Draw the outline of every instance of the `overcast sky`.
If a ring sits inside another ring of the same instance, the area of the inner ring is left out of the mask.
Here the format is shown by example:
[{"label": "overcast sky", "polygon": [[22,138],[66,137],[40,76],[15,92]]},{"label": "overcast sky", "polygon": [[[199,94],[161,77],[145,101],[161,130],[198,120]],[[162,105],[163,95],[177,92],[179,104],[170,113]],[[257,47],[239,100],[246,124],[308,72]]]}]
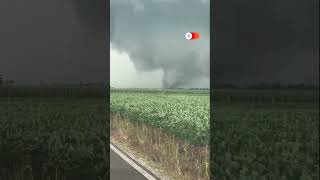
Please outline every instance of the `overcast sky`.
[{"label": "overcast sky", "polygon": [[[211,9],[213,25],[212,34],[214,38],[212,55],[213,67],[209,70],[209,1],[197,0],[111,0],[110,25],[110,43],[108,38],[109,30],[108,24],[109,14],[105,0],[54,0],[0,0],[0,74],[21,84],[37,83],[41,80],[52,82],[77,83],[81,81],[86,82],[108,82],[108,54],[107,49],[111,43],[111,85],[122,87],[208,87],[210,73],[214,82],[221,82],[239,84],[253,84],[263,82],[275,82],[287,84],[305,83],[310,84],[319,84],[319,7],[319,0],[269,0],[265,1],[249,0],[215,0],[215,7]],[[187,41],[184,34],[189,31],[196,31],[200,33],[200,39],[196,41]]]},{"label": "overcast sky", "polygon": [[212,76],[215,83],[220,82],[237,84],[238,85],[255,84],[263,82],[268,83],[295,84],[299,83],[312,84],[319,84],[319,0],[268,0],[264,1],[250,0],[214,0],[213,19],[214,53]]},{"label": "overcast sky", "polygon": [[[111,0],[110,38],[111,48],[110,50],[111,86],[122,88],[136,87],[153,88],[190,87],[209,87],[209,74],[210,70],[209,63],[209,1],[191,0]],[[185,33],[191,31],[199,32],[201,39],[194,41],[189,41],[185,39]]]},{"label": "overcast sky", "polygon": [[[209,2],[198,0],[111,0],[111,43],[113,48],[111,52],[111,72],[121,71],[125,63],[132,73],[111,74],[111,84],[127,87],[135,85],[139,86],[143,82],[151,86],[174,87],[205,87],[209,85],[208,78],[211,72],[214,83],[230,83],[242,86],[261,83],[295,84],[299,83],[312,84],[319,84],[319,38],[318,34],[319,28],[319,15],[318,0],[273,0],[265,1],[247,0],[243,1],[233,0],[216,0],[212,10],[213,32],[214,39],[213,46],[213,67],[209,72]],[[185,41],[183,34],[188,31],[200,31],[200,41]],[[126,57],[126,61],[118,59],[112,55],[117,52],[122,52]]]},{"label": "overcast sky", "polygon": [[108,20],[107,1],[100,0],[29,0],[0,0],[0,74],[4,74],[4,78],[15,80],[17,84],[38,84],[42,80],[50,83],[54,82],[65,83],[94,82],[105,82],[109,80],[108,71],[107,40],[109,27],[107,25]]},{"label": "overcast sky", "polygon": [[111,78],[111,85],[112,87],[123,88],[133,88],[137,87],[142,88],[162,88],[162,81],[163,71],[159,70],[154,70],[150,72],[142,71],[138,71],[135,67],[133,63],[127,53],[118,51],[114,48],[110,48],[111,66],[110,72]]}]

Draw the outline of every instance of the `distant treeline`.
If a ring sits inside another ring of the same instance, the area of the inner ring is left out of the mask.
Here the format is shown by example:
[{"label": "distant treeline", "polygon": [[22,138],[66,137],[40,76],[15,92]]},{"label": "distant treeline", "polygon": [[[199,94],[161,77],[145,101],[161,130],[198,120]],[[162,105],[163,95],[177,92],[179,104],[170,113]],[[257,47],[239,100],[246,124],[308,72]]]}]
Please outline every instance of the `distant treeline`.
[{"label": "distant treeline", "polygon": [[[273,103],[282,102],[319,102],[319,93],[318,89],[310,88],[246,88],[215,88],[211,90],[204,88],[182,89],[141,89],[137,88],[127,89],[119,89],[111,87],[111,92],[124,92],[147,93],[154,93],[169,94],[173,93],[188,94],[196,94],[211,95],[216,102],[275,102]],[[85,84],[81,85],[67,85],[45,86],[19,86],[15,85],[9,86],[0,86],[0,97],[84,97],[82,98],[91,97],[99,97],[104,98],[108,96],[108,86],[102,85]]]},{"label": "distant treeline", "polygon": [[[238,86],[234,84],[220,83],[218,83],[213,85],[213,89],[319,89],[319,85],[303,84],[304,83],[298,84],[290,84],[288,85],[276,83],[261,83],[252,85],[242,86]],[[166,90],[210,90],[210,88],[166,88]],[[129,89],[133,89],[148,90],[152,90],[156,88],[126,88]],[[110,89],[121,89],[123,88],[118,88],[110,86]]]},{"label": "distant treeline", "polygon": [[213,102],[225,102],[229,103],[238,102],[261,103],[319,103],[319,90],[309,89],[215,89],[210,92],[211,96],[213,96]]},{"label": "distant treeline", "polygon": [[319,85],[305,84],[302,83],[298,84],[291,84],[285,85],[287,84],[273,83],[262,83],[250,85],[245,86],[241,87],[234,84],[222,83],[218,83],[213,85],[213,87],[216,89],[319,89]]},{"label": "distant treeline", "polygon": [[319,91],[312,89],[313,90],[307,89],[247,89],[229,89],[231,88],[221,89],[206,90],[200,89],[201,90],[191,89],[116,89],[112,88],[110,93],[147,93],[170,94],[191,94],[189,95],[196,94],[209,95],[213,97],[213,102],[221,102],[232,103],[237,102],[260,103],[315,103],[319,103]]},{"label": "distant treeline", "polygon": [[168,94],[172,93],[189,94],[209,94],[209,89],[181,89],[183,88],[177,89],[164,89],[146,88],[111,88],[111,92],[126,92],[143,93],[157,93]]},{"label": "distant treeline", "polygon": [[68,86],[4,86],[0,87],[0,97],[79,97],[106,97],[107,93],[107,90],[105,86],[89,86],[72,85]]}]

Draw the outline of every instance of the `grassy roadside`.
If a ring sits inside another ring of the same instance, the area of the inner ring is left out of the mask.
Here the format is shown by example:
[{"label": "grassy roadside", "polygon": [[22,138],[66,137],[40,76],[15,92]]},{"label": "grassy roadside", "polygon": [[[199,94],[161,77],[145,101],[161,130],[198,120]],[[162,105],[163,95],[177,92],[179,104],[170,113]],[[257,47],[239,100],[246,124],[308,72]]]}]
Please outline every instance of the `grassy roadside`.
[{"label": "grassy roadside", "polygon": [[160,130],[146,125],[130,121],[126,118],[116,115],[111,115],[111,125],[110,129],[112,138],[114,138],[119,141],[124,142],[145,156],[148,160],[153,162],[163,168],[168,175],[174,179],[193,180],[205,180],[209,179],[209,150],[207,146],[194,146],[187,143],[184,143],[178,140],[172,135],[167,134]]}]

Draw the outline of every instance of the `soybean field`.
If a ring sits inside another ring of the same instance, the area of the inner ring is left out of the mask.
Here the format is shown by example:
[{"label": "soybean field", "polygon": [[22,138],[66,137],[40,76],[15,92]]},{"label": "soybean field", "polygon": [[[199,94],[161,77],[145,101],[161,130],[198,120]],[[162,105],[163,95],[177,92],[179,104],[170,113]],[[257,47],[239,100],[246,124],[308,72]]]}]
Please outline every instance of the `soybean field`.
[{"label": "soybean field", "polygon": [[251,89],[249,90],[216,90],[213,96],[215,100],[211,110],[213,115],[211,121],[211,139],[210,143],[211,149],[211,176],[215,179],[240,179],[253,180],[257,179],[266,180],[314,180],[319,179],[319,91],[315,90],[259,90]]},{"label": "soybean field", "polygon": [[22,179],[29,180],[54,179],[58,180],[67,179],[99,179],[101,180],[106,178],[108,174],[109,159],[108,152],[109,140],[106,105],[105,98],[72,98],[68,97],[58,98],[36,98],[38,97],[18,98],[2,97],[0,100],[0,179]]},{"label": "soybean field", "polygon": [[191,90],[186,93],[177,91],[158,91],[154,92],[146,91],[113,91],[111,94],[111,100],[110,109],[112,114],[117,114],[124,116],[133,121],[146,124],[156,128],[158,128],[166,132],[174,135],[180,139],[194,144],[204,145],[209,143],[209,102],[209,91],[199,93]]},{"label": "soybean field", "polygon": [[127,119],[161,129],[181,139],[196,145],[210,144],[211,177],[215,179],[238,179],[253,180],[258,179],[269,180],[273,179],[278,180],[310,180],[319,179],[319,92],[314,90],[259,90],[255,89],[229,90],[218,89],[210,93],[213,103],[209,103],[209,92],[204,90],[115,90],[111,91],[111,113],[124,115]]}]

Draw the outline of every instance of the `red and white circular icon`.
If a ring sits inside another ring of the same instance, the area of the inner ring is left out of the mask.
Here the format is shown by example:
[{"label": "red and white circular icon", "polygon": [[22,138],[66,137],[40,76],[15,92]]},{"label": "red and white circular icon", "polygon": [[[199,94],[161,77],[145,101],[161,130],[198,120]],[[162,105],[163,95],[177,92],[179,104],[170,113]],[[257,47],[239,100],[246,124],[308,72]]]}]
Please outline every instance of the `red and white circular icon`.
[{"label": "red and white circular icon", "polygon": [[185,38],[188,40],[194,40],[199,38],[199,33],[195,32],[188,32],[185,34]]},{"label": "red and white circular icon", "polygon": [[191,32],[187,32],[185,35],[185,37],[187,40],[191,40],[192,38],[192,33]]}]

